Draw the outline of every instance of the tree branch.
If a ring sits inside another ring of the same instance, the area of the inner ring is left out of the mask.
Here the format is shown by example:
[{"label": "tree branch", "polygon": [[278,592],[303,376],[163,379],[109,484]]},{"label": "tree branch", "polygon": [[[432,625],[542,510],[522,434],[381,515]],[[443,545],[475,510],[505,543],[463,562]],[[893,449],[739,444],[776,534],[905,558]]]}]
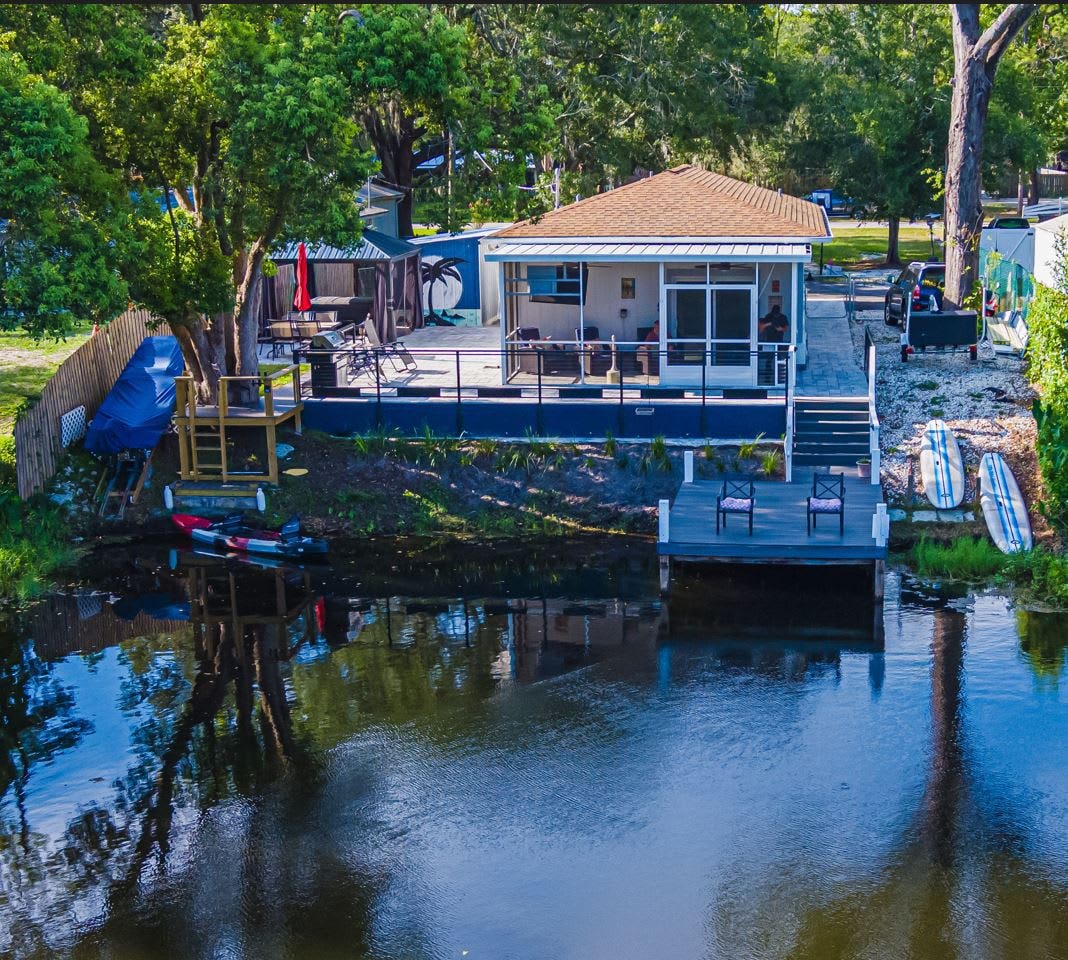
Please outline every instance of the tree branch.
[{"label": "tree branch", "polygon": [[1017,34],[1034,12],[1038,9],[1039,4],[1027,4],[1020,3],[1007,6],[976,42],[973,55],[985,63],[988,73],[993,73],[1001,57]]},{"label": "tree branch", "polygon": [[160,181],[163,187],[165,205],[171,226],[173,236],[174,252],[174,275],[176,283],[180,283],[181,273],[181,262],[180,235],[171,202],[170,189],[161,165],[157,164],[157,169]]}]

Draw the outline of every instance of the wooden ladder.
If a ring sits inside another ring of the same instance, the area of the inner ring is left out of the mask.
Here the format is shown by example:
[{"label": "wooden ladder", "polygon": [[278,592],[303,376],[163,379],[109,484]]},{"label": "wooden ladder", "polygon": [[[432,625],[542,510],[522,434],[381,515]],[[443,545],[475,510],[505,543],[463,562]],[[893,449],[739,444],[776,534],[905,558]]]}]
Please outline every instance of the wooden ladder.
[{"label": "wooden ladder", "polygon": [[198,479],[223,479],[225,472],[225,450],[226,438],[222,425],[216,422],[194,420],[190,427],[191,451],[191,458],[194,477]]}]

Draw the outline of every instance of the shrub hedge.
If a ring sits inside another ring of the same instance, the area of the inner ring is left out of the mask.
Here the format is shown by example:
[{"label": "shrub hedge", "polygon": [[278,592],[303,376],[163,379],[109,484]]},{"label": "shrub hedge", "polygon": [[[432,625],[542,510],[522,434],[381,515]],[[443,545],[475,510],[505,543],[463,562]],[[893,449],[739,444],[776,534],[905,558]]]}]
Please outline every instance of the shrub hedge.
[{"label": "shrub hedge", "polygon": [[1028,316],[1029,340],[1027,349],[1029,378],[1040,394],[1033,406],[1038,431],[1037,454],[1047,496],[1040,509],[1060,532],[1068,531],[1068,293],[1038,285]]}]

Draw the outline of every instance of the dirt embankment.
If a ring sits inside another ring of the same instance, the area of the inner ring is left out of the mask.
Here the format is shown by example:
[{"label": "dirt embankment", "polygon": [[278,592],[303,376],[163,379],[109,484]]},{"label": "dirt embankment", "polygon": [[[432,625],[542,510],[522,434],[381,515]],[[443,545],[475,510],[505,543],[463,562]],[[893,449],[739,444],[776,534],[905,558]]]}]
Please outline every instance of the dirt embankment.
[{"label": "dirt embankment", "polygon": [[[378,438],[339,439],[311,433],[299,438],[286,438],[296,446],[283,467],[308,470],[302,477],[284,476],[279,489],[268,493],[268,520],[277,521],[296,512],[310,532],[331,536],[450,533],[489,536],[557,535],[585,532],[649,535],[656,533],[656,501],[673,497],[683,476],[683,450],[661,444],[569,444],[540,441],[517,443],[437,439],[389,440]],[[729,472],[781,475],[782,453],[772,446],[698,448],[694,467],[697,478],[713,478]],[[161,488],[175,473],[166,455],[157,465],[156,483],[127,518],[134,524],[163,513]]]}]

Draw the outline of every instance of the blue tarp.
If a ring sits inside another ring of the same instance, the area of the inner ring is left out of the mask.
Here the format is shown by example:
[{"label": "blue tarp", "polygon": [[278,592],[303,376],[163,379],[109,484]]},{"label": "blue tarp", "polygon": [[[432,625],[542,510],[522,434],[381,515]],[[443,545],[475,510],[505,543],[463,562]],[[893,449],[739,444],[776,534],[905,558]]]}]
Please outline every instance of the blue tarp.
[{"label": "blue tarp", "polygon": [[184,363],[179,344],[174,336],[153,336],[145,338],[129,361],[110,392],[98,409],[89,427],[85,445],[89,451],[100,454],[114,453],[128,449],[150,449],[154,447],[169,424],[175,406],[175,378],[183,373]]}]

